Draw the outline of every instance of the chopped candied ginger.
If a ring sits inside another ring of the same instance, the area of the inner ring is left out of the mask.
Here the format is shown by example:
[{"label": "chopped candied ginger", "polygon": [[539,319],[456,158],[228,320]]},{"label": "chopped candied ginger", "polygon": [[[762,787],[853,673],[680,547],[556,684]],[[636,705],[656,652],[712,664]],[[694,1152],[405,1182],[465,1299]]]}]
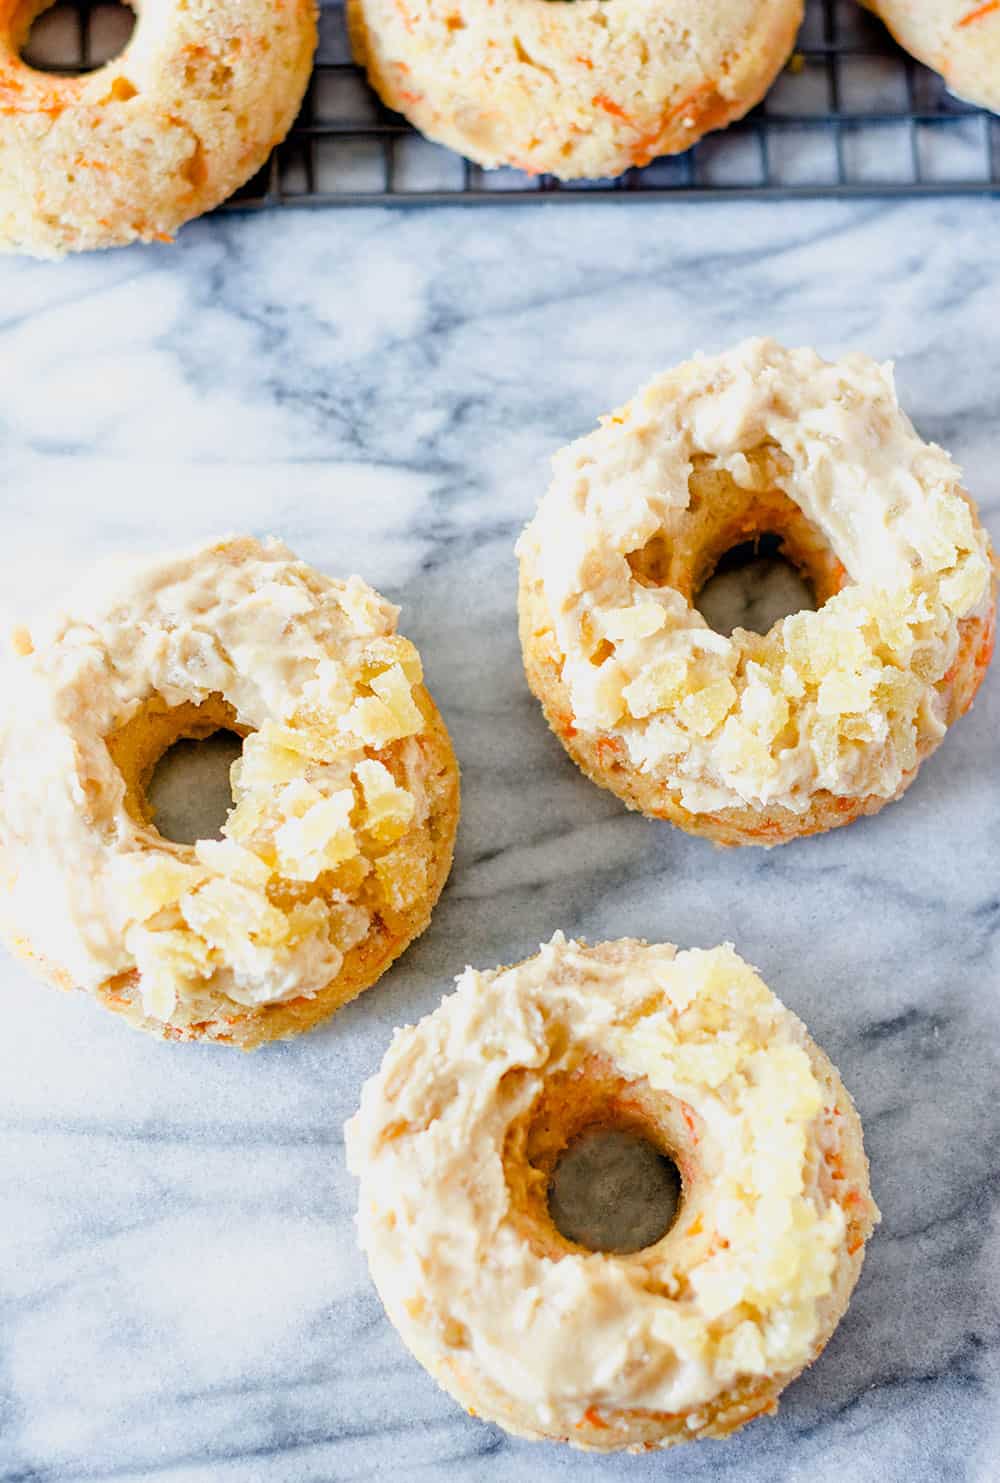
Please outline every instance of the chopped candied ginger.
[{"label": "chopped candied ginger", "polygon": [[402,842],[374,862],[375,874],[384,899],[392,910],[402,913],[410,909],[416,901],[423,896],[427,889],[428,867],[423,854],[406,842]]},{"label": "chopped candied ginger", "polygon": [[221,878],[215,878],[183,899],[181,906],[184,919],[190,928],[209,945],[224,952],[234,950],[248,937],[263,945],[274,945],[284,940],[288,931],[286,916],[280,909],[272,905],[264,893],[239,883]]},{"label": "chopped candied ginger", "polygon": [[240,795],[277,787],[301,777],[303,769],[303,755],[296,743],[300,734],[267,720],[259,730],[245,737],[241,755],[231,769],[234,791]]},{"label": "chopped candied ginger", "polygon": [[718,740],[718,754],[720,767],[726,775],[737,777],[742,773],[752,783],[755,793],[760,797],[766,790],[769,782],[778,770],[770,739],[745,724],[741,713],[740,717],[730,716],[725,722]]},{"label": "chopped candied ginger", "polygon": [[637,719],[644,718],[671,707],[682,699],[686,691],[688,680],[688,656],[681,652],[674,652],[657,659],[624,689],[624,696],[630,712]]},{"label": "chopped candied ginger", "polygon": [[736,701],[737,693],[731,681],[724,676],[684,696],[678,707],[678,716],[686,726],[700,736],[708,736],[721,725]]},{"label": "chopped candied ginger", "polygon": [[397,663],[371,679],[370,685],[373,695],[357,699],[340,722],[341,730],[352,733],[366,745],[376,749],[421,731],[424,723],[422,713],[413,698],[410,683],[401,665]]},{"label": "chopped candied ginger", "polygon": [[313,678],[302,685],[301,702],[305,710],[319,715],[336,717],[343,713],[352,703],[354,688],[346,669],[338,660],[328,657],[318,660]]},{"label": "chopped candied ginger", "polygon": [[125,942],[140,974],[139,986],[145,1014],[164,1023],[172,1016],[180,993],[210,978],[216,969],[216,959],[208,944],[199,936],[179,928],[155,931],[135,924],[126,931]]},{"label": "chopped candied ginger", "polygon": [[321,872],[335,868],[358,853],[358,842],[351,823],[354,798],[353,789],[343,789],[329,796],[322,795],[307,782],[288,784],[279,800],[287,817],[276,831],[274,838],[281,873],[292,880],[314,881]]},{"label": "chopped candied ginger", "polygon": [[614,726],[621,718],[625,709],[623,689],[627,676],[621,665],[612,658],[597,666],[588,664],[574,685],[574,701],[577,720],[588,726],[607,728]]},{"label": "chopped candied ginger", "polygon": [[365,645],[357,673],[362,682],[367,683],[393,666],[398,665],[411,685],[422,683],[423,669],[419,654],[412,642],[399,635],[374,639]]},{"label": "chopped candied ginger", "polygon": [[228,877],[248,886],[265,886],[272,873],[268,864],[256,854],[230,839],[215,840],[206,839],[197,841],[194,847],[196,855],[200,862],[215,874]]},{"label": "chopped candied ginger", "polygon": [[380,634],[398,617],[398,611],[358,576],[353,574],[336,594],[337,603],[357,630],[364,634]]},{"label": "chopped candied ginger", "polygon": [[604,637],[616,643],[646,638],[663,628],[666,621],[666,612],[660,604],[646,600],[628,608],[614,609],[605,613],[601,621]]},{"label": "chopped candied ginger", "polygon": [[[755,972],[728,947],[683,952],[656,970],[663,998],[651,1001],[639,1019],[623,1020],[611,1031],[611,1047],[617,1061],[628,1071],[645,1076],[651,1085],[711,1115],[714,1141],[722,1152],[713,1176],[713,1224],[689,1273],[703,1342],[718,1344],[717,1360],[727,1372],[753,1373],[779,1360],[791,1365],[802,1362],[814,1332],[812,1301],[830,1291],[844,1220],[836,1205],[822,1211],[806,1191],[807,1135],[823,1104],[823,1093],[806,1050],[797,1043],[777,1004]],[[670,1340],[679,1351],[694,1357],[696,1336],[677,1326]],[[730,1314],[737,1322],[713,1337],[705,1322]],[[748,1327],[738,1319],[745,1304],[763,1317]],[[763,1321],[780,1309],[780,1322]]]},{"label": "chopped candied ginger", "polygon": [[407,830],[413,819],[415,811],[415,800],[407,790],[397,785],[389,769],[375,759],[364,759],[356,765],[354,772],[361,788],[364,802],[363,826],[380,842],[390,842],[398,838]]},{"label": "chopped candied ginger", "polygon": [[140,922],[148,920],[166,907],[175,906],[183,896],[205,880],[207,872],[159,851],[144,851],[117,857],[112,866],[124,920]]},{"label": "chopped candied ginger", "polygon": [[817,697],[817,708],[820,715],[842,715],[850,713],[863,713],[870,706],[877,678],[876,672],[870,669],[859,671],[832,671],[825,676],[819,686]]}]

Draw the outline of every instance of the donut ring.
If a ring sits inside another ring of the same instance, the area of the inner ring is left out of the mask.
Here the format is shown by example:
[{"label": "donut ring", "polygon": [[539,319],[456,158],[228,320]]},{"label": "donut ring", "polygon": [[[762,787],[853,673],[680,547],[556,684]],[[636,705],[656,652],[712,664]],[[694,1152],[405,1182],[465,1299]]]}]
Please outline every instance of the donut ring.
[{"label": "donut ring", "polygon": [[138,16],[133,36],[123,53],[91,73],[71,77],[35,71],[19,57],[32,22],[52,0],[0,0],[0,247],[44,257],[141,241],[170,240],[181,225],[223,201],[262,166],[293,123],[308,82],[316,40],[315,0],[130,0]]},{"label": "donut ring", "polygon": [[[0,740],[0,935],[57,986],[83,988],[136,1027],[170,1040],[206,1039],[247,1048],[310,1029],[369,986],[426,926],[450,867],[458,814],[458,768],[441,718],[423,685],[418,651],[395,631],[397,610],[355,576],[345,583],[321,576],[279,542],[231,539],[179,557],[130,563],[100,573],[74,600],[73,613],[18,641],[13,697]],[[165,839],[154,827],[145,789],[157,760],[177,738],[206,736],[223,727],[244,735],[243,754],[232,769],[234,802],[221,838],[184,846]]]},{"label": "donut ring", "polygon": [[[833,364],[761,339],[718,357],[696,359],[656,379],[593,433],[555,456],[553,482],[519,543],[521,639],[528,681],[565,748],[586,774],[632,807],[724,844],[775,844],[850,822],[900,796],[953,722],[970,706],[993,651],[996,583],[989,544],[954,464],[940,448],[921,442],[896,400],[890,369],[857,354]],[[786,554],[811,578],[821,608],[784,617],[764,636],[737,628],[729,638],[710,630],[691,602],[726,549],[766,531],[781,535]]]},{"label": "donut ring", "polygon": [[950,90],[959,97],[1000,114],[1000,0],[921,0],[862,0],[866,7],[880,18],[898,43],[916,59],[941,75]]},{"label": "donut ring", "polygon": [[685,151],[707,131],[720,128],[745,114],[764,95],[790,54],[803,12],[802,0],[740,0],[710,7],[688,0],[576,0],[571,4],[526,0],[346,0],[353,53],[384,102],[407,117],[421,132],[484,166],[513,165],[532,174],[546,172],[564,178],[612,176],[661,155]]},{"label": "donut ring", "polygon": [[[847,1307],[878,1212],[871,1198],[860,1121],[836,1071],[805,1030],[730,947],[685,952],[629,940],[588,947],[556,935],[536,957],[485,975],[468,968],[435,1012],[397,1035],[346,1130],[348,1165],[360,1179],[359,1236],[388,1315],[415,1356],[458,1402],[518,1435],[600,1450],[661,1448],[689,1439],[725,1436],[758,1415],[773,1413],[781,1390],[818,1356]],[[581,1133],[598,1127],[637,1131],[674,1159],[683,1179],[679,1214],[659,1242],[627,1255],[587,1250],[559,1233],[548,1211],[549,1182],[560,1155]]]}]

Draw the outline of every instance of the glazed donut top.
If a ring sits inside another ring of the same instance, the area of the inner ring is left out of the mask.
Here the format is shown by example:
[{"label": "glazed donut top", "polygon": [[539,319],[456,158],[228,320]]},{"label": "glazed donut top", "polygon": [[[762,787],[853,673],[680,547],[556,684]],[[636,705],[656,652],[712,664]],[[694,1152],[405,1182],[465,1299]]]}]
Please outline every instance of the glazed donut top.
[{"label": "glazed donut top", "polygon": [[[803,813],[819,789],[843,796],[893,796],[916,762],[920,743],[938,739],[944,730],[943,704],[936,688],[956,656],[961,619],[987,611],[992,590],[989,545],[960,486],[960,472],[941,448],[922,442],[897,403],[891,369],[857,353],[828,364],[809,349],[787,350],[770,340],[754,340],[718,357],[698,357],[655,380],[594,432],[555,455],[553,481],[517,548],[539,574],[561,653],[577,726],[622,737],[634,765],[667,778],[692,811],[770,802]],[[676,588],[642,586],[626,559],[682,522],[695,460],[726,472],[738,484],[753,488],[748,451],[773,447],[774,484],[802,510],[846,569],[851,582],[819,609],[785,617],[763,637],[738,628],[730,638],[717,634]]]},{"label": "glazed donut top", "polygon": [[[359,1231],[383,1300],[394,1319],[419,1316],[422,1337],[442,1355],[467,1333],[459,1363],[477,1363],[505,1393],[525,1399],[549,1426],[577,1423],[580,1397],[600,1394],[602,1406],[681,1412],[708,1402],[740,1376],[793,1371],[807,1360],[820,1324],[816,1305],[830,1289],[846,1222],[840,1205],[821,1196],[814,1127],[824,1099],[796,1020],[730,947],[686,951],[625,940],[588,948],[557,934],[535,957],[513,968],[483,973],[468,968],[434,1014],[396,1034],[379,1073],[364,1088],[359,1111],[346,1127],[348,1165],[360,1179]],[[618,1070],[681,1102],[701,1129],[698,1164],[674,1229],[657,1245],[628,1257],[576,1249],[554,1259],[535,1250],[515,1222],[504,1169],[505,1138],[512,1122],[528,1111],[549,1077],[590,1054],[611,1058]]]},{"label": "glazed donut top", "polygon": [[[12,893],[12,915],[29,939],[43,941],[80,986],[93,989],[112,975],[139,967],[145,1013],[169,1019],[178,993],[194,1008],[207,984],[245,1006],[275,1002],[318,990],[335,978],[346,951],[366,935],[371,917],[354,899],[380,843],[399,838],[426,814],[421,757],[413,739],[425,723],[411,692],[422,672],[414,645],[395,635],[397,610],[357,577],[338,582],[314,571],[277,540],[231,539],[172,559],[106,562],[70,599],[69,612],[20,637],[0,746],[0,865]],[[233,773],[235,806],[219,840],[201,840],[192,848],[167,841],[130,810],[124,781],[107,740],[157,698],[171,708],[221,695],[247,737]],[[377,756],[378,749],[402,741],[404,787]]]}]

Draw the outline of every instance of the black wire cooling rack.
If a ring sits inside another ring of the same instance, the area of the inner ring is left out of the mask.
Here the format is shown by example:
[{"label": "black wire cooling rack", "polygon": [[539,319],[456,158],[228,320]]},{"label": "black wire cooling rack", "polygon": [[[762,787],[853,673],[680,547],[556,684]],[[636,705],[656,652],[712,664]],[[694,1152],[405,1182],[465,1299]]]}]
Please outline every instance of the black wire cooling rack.
[{"label": "black wire cooling rack", "polygon": [[[782,197],[939,194],[1000,194],[1000,120],[951,96],[938,76],[912,61],[856,0],[807,0],[806,16],[794,56],[761,105],[744,120],[701,140],[683,155],[664,157],[613,180],[562,183],[549,176],[531,177],[510,168],[487,172],[421,137],[401,117],[382,106],[351,59],[341,0],[321,0],[320,40],[313,76],[300,118],[266,167],[227,203],[230,210],[290,205],[453,204],[551,200]],[[39,24],[37,56],[48,66],[72,71],[88,68],[120,48],[129,30],[122,7],[97,0],[65,0]]]}]

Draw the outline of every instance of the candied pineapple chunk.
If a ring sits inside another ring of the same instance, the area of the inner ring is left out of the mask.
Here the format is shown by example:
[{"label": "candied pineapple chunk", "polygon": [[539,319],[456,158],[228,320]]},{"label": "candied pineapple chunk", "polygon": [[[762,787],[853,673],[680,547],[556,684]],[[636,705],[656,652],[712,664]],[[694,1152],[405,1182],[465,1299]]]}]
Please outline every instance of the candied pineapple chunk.
[{"label": "candied pineapple chunk", "polygon": [[306,798],[306,806],[300,810],[307,783],[300,790],[292,783],[281,796],[282,800],[295,789],[294,797],[289,800],[288,817],[275,833],[275,841],[281,872],[292,880],[313,881],[324,870],[332,869],[358,853],[358,842],[349,819],[355,802],[352,789],[343,789],[327,797],[317,795],[316,801]]},{"label": "candied pineapple chunk", "polygon": [[821,715],[859,714],[865,712],[871,703],[873,691],[877,677],[876,672],[870,669],[859,672],[832,672],[826,675],[820,684],[817,697],[817,709]]},{"label": "candied pineapple chunk", "polygon": [[198,840],[194,847],[196,855],[200,862],[215,873],[229,877],[246,885],[265,886],[271,874],[270,867],[259,856],[230,839],[216,840]]},{"label": "candied pineapple chunk", "polygon": [[359,670],[359,676],[364,683],[370,683],[374,677],[384,672],[395,664],[399,666],[411,685],[420,683],[423,678],[422,663],[417,649],[410,641],[399,635],[378,638],[365,645]]},{"label": "candied pineapple chunk", "polygon": [[162,852],[145,852],[117,857],[113,868],[124,918],[135,921],[145,921],[166,907],[176,905],[184,895],[205,880],[206,872]]},{"label": "candied pineapple chunk", "polygon": [[587,724],[605,728],[614,726],[622,716],[625,705],[623,689],[626,676],[622,666],[611,658],[598,666],[588,664],[574,687],[577,718]]},{"label": "candied pineapple chunk", "polygon": [[616,643],[631,640],[637,640],[647,637],[663,628],[666,620],[666,614],[662,606],[652,601],[645,601],[628,608],[614,609],[603,615],[602,625],[604,636]]},{"label": "candied pineapple chunk", "polygon": [[395,664],[388,669],[372,678],[370,685],[374,695],[358,698],[340,723],[340,728],[357,736],[366,745],[379,748],[391,742],[417,733],[423,728],[423,717],[412,696],[410,684],[401,665]]},{"label": "candied pineapple chunk", "polygon": [[391,773],[382,763],[372,759],[364,759],[355,766],[354,773],[361,787],[364,803],[363,825],[379,840],[387,842],[400,837],[411,824],[415,811],[415,800],[407,790],[397,785]]},{"label": "candied pineapple chunk", "polygon": [[259,730],[245,737],[241,755],[231,769],[234,791],[241,794],[264,788],[271,788],[298,778],[302,774],[303,760],[301,752],[295,745],[296,734],[290,728],[280,727],[268,720]]},{"label": "candied pineapple chunk", "polygon": [[422,855],[405,842],[390,850],[374,863],[375,874],[385,901],[395,911],[404,913],[426,890],[428,873],[426,861]]},{"label": "candied pineapple chunk", "polygon": [[687,683],[688,663],[686,655],[679,652],[667,655],[648,667],[623,690],[624,697],[632,716],[641,719],[668,708],[683,697]]},{"label": "candied pineapple chunk", "polygon": [[182,913],[189,927],[211,946],[223,951],[236,949],[248,936],[265,945],[273,945],[282,941],[287,935],[287,921],[284,913],[270,903],[264,893],[224,878],[215,878],[182,900]]},{"label": "candied pineapple chunk", "polygon": [[702,736],[708,736],[722,723],[735,703],[737,693],[729,678],[720,678],[687,695],[678,708],[679,717],[691,730]]},{"label": "candied pineapple chunk", "polygon": [[358,576],[352,575],[336,595],[338,604],[357,629],[364,633],[376,634],[384,629],[387,615],[395,614],[395,610]]},{"label": "candied pineapple chunk", "polygon": [[178,992],[195,983],[209,979],[215,970],[215,961],[208,944],[199,936],[181,929],[154,931],[134,924],[125,934],[126,947],[133,957],[140,976],[140,990],[145,1014],[164,1022],[169,1020],[177,1004]]}]

